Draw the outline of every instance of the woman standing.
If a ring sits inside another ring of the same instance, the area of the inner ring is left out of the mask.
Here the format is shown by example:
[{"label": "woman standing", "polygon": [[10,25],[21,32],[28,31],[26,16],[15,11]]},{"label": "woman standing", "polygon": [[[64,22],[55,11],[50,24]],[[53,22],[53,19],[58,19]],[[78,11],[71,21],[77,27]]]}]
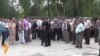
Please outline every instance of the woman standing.
[{"label": "woman standing", "polygon": [[13,43],[15,40],[16,29],[16,25],[13,20],[10,20],[9,25],[9,44],[13,44]]}]

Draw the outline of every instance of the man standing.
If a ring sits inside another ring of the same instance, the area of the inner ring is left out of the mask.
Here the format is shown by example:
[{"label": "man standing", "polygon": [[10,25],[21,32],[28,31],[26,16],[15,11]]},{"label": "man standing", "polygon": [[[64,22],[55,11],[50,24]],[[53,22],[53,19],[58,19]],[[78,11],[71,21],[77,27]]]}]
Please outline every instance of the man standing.
[{"label": "man standing", "polygon": [[45,47],[52,45],[51,44],[50,38],[49,35],[49,31],[50,29],[49,24],[47,20],[48,19],[44,19],[44,21],[42,23],[42,34],[41,32],[42,36],[41,41],[42,39],[41,44],[42,46],[45,42]]},{"label": "man standing", "polygon": [[51,39],[54,40],[56,39],[53,37],[55,37],[54,33],[53,29],[54,31],[53,27],[54,21],[53,19],[50,23],[51,25],[50,29],[51,27]]},{"label": "man standing", "polygon": [[5,41],[7,37],[7,31],[5,23],[2,18],[2,21],[0,17],[0,32],[2,35],[2,41],[1,45],[3,46],[5,43]]},{"label": "man standing", "polygon": [[9,36],[9,32],[8,27],[9,29],[8,25],[9,23],[9,19],[5,19],[5,23],[7,31],[6,35],[7,33],[7,39]]},{"label": "man standing", "polygon": [[23,22],[24,26],[24,34],[25,42],[28,43],[29,41],[28,33],[29,25],[27,18],[25,18]]},{"label": "man standing", "polygon": [[[58,41],[59,37],[59,25],[58,21],[59,23],[58,19],[54,19],[54,22],[52,26],[53,31],[54,35],[53,33],[54,37],[54,41],[55,40],[57,39]],[[57,37],[57,38],[56,39],[56,37]]]},{"label": "man standing", "polygon": [[99,55],[97,56],[100,56],[100,20],[97,20],[96,24],[98,27],[97,26],[98,30],[98,34],[99,32],[98,36],[97,41],[98,39],[99,47]]},{"label": "man standing", "polygon": [[41,31],[42,25],[42,20],[38,19],[37,22],[37,34],[38,36],[37,37],[41,39],[41,35],[42,29]]},{"label": "man standing", "polygon": [[68,24],[67,20],[65,20],[62,25],[62,30],[63,36],[63,40],[67,42],[65,43],[69,43],[69,35],[68,28]]},{"label": "man standing", "polygon": [[94,25],[95,31],[94,38],[95,36],[95,41],[96,43],[100,32],[99,31],[100,24],[99,26],[100,23],[99,20],[97,20]]},{"label": "man standing", "polygon": [[62,20],[59,20],[58,23],[59,28],[58,29],[58,36],[57,40],[58,42],[61,38],[62,40],[63,35],[62,37]]},{"label": "man standing", "polygon": [[84,24],[83,26],[82,20],[79,20],[78,25],[76,28],[75,32],[76,34],[76,48],[82,48],[82,42],[84,29]]},{"label": "man standing", "polygon": [[31,29],[32,23],[28,18],[28,26],[29,24],[28,29],[28,40],[30,43],[31,40],[31,36],[30,38],[31,33]]},{"label": "man standing", "polygon": [[32,39],[36,39],[36,34],[37,30],[36,32],[37,28],[36,30],[37,26],[37,24],[35,19],[34,18],[32,25],[31,30],[32,28]]},{"label": "man standing", "polygon": [[84,24],[85,30],[84,35],[85,33],[85,44],[89,45],[90,43],[90,30],[91,24],[90,20],[85,19]]},{"label": "man standing", "polygon": [[20,19],[18,25],[18,30],[19,40],[21,44],[25,44],[24,33],[24,26],[23,21],[24,20]]},{"label": "man standing", "polygon": [[73,19],[71,23],[70,22],[71,28],[71,35],[72,41],[73,43],[71,44],[75,44],[76,38],[75,30],[77,25],[76,23],[76,19]]}]

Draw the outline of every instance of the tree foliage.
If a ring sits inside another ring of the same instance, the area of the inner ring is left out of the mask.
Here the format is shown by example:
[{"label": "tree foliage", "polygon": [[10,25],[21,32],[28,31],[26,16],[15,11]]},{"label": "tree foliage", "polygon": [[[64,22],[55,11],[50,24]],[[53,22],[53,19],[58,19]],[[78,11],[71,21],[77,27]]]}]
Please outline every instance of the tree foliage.
[{"label": "tree foliage", "polygon": [[[23,11],[24,12],[20,13],[26,16],[44,16],[42,17],[46,16],[50,17],[55,16],[62,16],[75,17],[80,16],[78,17],[82,16],[81,17],[87,16],[90,17],[95,16],[99,17],[100,15],[100,1],[98,0],[19,0],[19,5],[22,7]],[[15,10],[17,9],[14,8],[14,6],[10,6],[10,5],[9,1],[11,0],[0,0],[0,16],[5,17],[17,17],[19,16],[19,12]]]},{"label": "tree foliage", "polygon": [[24,10],[24,14],[27,15],[29,14],[31,4],[31,0],[19,0],[20,5],[21,5]]},{"label": "tree foliage", "polygon": [[[38,0],[35,0],[33,1],[34,5],[30,8],[34,8],[32,9],[31,10],[31,14],[34,13],[33,16],[62,16],[75,17],[79,16],[83,17],[86,16],[91,17],[97,15],[95,16],[99,16],[100,14],[100,1],[94,0],[40,0],[42,1]],[[44,2],[45,1],[48,3],[44,6],[43,7]]]},{"label": "tree foliage", "polygon": [[9,0],[0,0],[0,17],[12,18],[13,17],[18,17],[18,13],[13,6],[10,6]]}]

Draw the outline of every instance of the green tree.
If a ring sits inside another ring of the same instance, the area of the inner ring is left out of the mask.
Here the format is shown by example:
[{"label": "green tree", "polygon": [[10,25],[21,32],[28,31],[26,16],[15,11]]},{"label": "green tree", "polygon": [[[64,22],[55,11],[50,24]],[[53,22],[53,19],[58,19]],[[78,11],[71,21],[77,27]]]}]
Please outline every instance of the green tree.
[{"label": "green tree", "polygon": [[8,0],[0,0],[0,17],[12,18],[13,17],[18,17],[18,13],[15,9],[14,7],[10,6],[10,1]]},{"label": "green tree", "polygon": [[[31,6],[30,7],[30,2],[31,0],[20,0],[20,3],[22,7],[24,10],[24,14],[26,14],[27,16],[27,14],[31,16],[50,16],[48,17],[52,16],[50,17],[55,16],[62,16],[75,17],[79,16],[83,17],[86,16],[90,17],[95,15],[99,16],[100,12],[100,1],[98,0],[32,0],[32,1],[33,5]],[[46,1],[46,3],[48,4],[44,5]]]},{"label": "green tree", "polygon": [[32,0],[33,5],[31,7],[29,13],[30,16],[43,16],[43,10],[44,6],[43,8],[44,0]]},{"label": "green tree", "polygon": [[22,7],[24,11],[25,16],[28,16],[29,14],[29,13],[31,6],[31,0],[19,0],[20,4]]}]

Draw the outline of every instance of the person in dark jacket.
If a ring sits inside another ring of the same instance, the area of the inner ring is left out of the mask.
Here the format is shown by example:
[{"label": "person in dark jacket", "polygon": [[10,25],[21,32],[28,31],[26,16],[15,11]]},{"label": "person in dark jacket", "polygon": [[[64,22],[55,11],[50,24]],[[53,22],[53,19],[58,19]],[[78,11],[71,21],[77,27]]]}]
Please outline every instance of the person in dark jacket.
[{"label": "person in dark jacket", "polygon": [[99,36],[99,26],[100,22],[97,22],[100,20],[96,21],[94,25],[95,30],[94,33],[95,31],[94,38],[95,36],[95,41],[96,43]]},{"label": "person in dark jacket", "polygon": [[41,44],[42,46],[45,42],[45,47],[52,45],[51,44],[50,38],[49,35],[50,26],[47,20],[48,19],[44,19],[44,21],[42,23],[42,34],[41,32],[42,38],[41,37],[42,42],[41,40]]},{"label": "person in dark jacket", "polygon": [[19,39],[18,32],[18,22],[16,22],[16,41],[20,40]]},{"label": "person in dark jacket", "polygon": [[57,41],[62,40],[63,39],[62,30],[62,21],[60,19],[58,22],[59,29],[58,27],[58,36]]},{"label": "person in dark jacket", "polygon": [[33,20],[32,27],[31,26],[32,32],[32,39],[36,39],[36,35],[37,31],[36,32],[37,28],[36,30],[37,26],[36,20]]}]

